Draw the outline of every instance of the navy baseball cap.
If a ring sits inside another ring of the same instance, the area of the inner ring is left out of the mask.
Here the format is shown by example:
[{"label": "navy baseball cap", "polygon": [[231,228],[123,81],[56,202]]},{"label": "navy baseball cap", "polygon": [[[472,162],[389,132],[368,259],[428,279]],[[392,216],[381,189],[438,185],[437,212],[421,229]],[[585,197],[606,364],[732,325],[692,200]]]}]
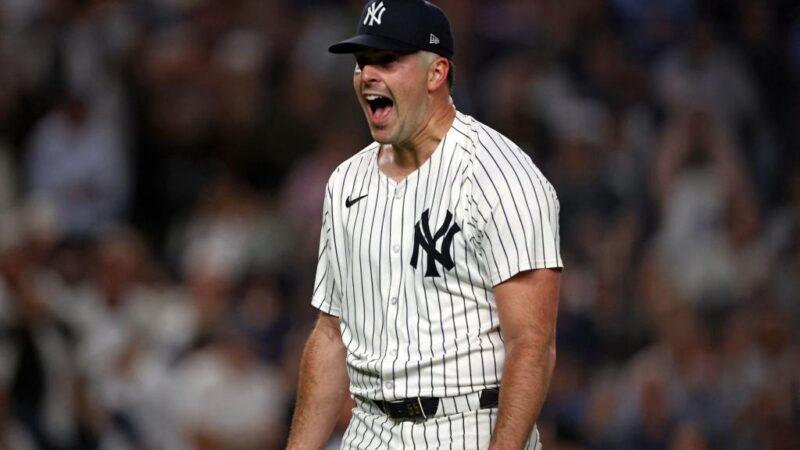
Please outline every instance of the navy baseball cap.
[{"label": "navy baseball cap", "polygon": [[420,0],[371,0],[365,6],[360,16],[357,35],[328,47],[331,53],[342,54],[353,53],[362,48],[390,50],[402,52],[429,51],[451,59],[454,53],[453,37],[448,19],[441,9],[428,1]]}]

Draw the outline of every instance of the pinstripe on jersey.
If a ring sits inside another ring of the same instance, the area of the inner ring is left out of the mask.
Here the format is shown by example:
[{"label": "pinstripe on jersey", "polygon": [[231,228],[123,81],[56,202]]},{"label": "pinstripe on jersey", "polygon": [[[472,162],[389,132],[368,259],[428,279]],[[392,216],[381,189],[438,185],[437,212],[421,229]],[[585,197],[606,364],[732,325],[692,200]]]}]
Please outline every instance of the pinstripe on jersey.
[{"label": "pinstripe on jersey", "polygon": [[[422,396],[445,397],[469,393],[500,384],[504,353],[492,286],[528,269],[561,267],[558,222],[559,204],[554,190],[529,157],[507,138],[469,116],[457,112],[453,125],[429,159],[401,182],[395,182],[380,171],[377,164],[378,143],[373,143],[340,165],[331,176],[325,194],[319,258],[312,305],[340,318],[342,336],[347,349],[347,363],[353,395],[385,400]],[[453,267],[445,267],[451,257]]]}]

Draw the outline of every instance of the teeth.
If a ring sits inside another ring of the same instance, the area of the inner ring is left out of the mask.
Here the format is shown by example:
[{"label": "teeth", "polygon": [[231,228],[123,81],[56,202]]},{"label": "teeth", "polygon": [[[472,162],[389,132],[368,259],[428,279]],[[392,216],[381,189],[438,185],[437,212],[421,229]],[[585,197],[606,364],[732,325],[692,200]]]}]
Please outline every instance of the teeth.
[{"label": "teeth", "polygon": [[365,99],[369,101],[373,101],[378,99],[382,97],[378,95],[367,95],[366,94]]}]

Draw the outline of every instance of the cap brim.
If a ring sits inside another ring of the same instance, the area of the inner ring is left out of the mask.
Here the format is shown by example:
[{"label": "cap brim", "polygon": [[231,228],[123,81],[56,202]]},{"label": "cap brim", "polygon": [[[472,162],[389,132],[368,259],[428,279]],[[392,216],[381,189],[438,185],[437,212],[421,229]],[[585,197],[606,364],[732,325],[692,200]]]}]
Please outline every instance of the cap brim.
[{"label": "cap brim", "polygon": [[329,52],[336,54],[350,54],[365,48],[396,51],[403,52],[412,52],[420,50],[416,46],[393,39],[374,35],[369,35],[361,34],[329,46]]}]

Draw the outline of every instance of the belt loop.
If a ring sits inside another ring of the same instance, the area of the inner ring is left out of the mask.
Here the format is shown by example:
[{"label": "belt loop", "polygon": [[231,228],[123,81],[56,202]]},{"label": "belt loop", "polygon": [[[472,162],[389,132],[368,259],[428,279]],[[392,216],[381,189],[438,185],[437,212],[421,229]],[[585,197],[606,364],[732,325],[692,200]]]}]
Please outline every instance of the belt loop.
[{"label": "belt loop", "polygon": [[421,398],[419,397],[416,398],[416,399],[420,409],[423,419],[427,420],[427,418],[428,418],[426,414],[423,406],[421,402]]}]

